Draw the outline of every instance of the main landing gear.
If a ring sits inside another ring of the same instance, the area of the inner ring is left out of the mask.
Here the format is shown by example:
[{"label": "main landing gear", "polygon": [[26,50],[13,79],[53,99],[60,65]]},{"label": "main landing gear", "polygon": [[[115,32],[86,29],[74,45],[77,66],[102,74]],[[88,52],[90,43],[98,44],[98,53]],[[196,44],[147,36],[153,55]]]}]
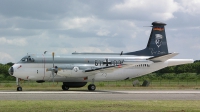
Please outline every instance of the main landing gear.
[{"label": "main landing gear", "polygon": [[94,84],[94,79],[92,79],[92,84],[89,84],[88,86],[88,90],[91,91],[95,91],[96,87]]},{"label": "main landing gear", "polygon": [[65,85],[62,85],[62,89],[65,91],[69,89],[69,87]]},{"label": "main landing gear", "polygon": [[19,83],[19,78],[16,78],[17,87],[17,91],[22,91],[22,88]]},{"label": "main landing gear", "polygon": [[89,86],[88,84],[88,90],[91,91],[95,91],[96,87],[94,84],[90,84]]}]

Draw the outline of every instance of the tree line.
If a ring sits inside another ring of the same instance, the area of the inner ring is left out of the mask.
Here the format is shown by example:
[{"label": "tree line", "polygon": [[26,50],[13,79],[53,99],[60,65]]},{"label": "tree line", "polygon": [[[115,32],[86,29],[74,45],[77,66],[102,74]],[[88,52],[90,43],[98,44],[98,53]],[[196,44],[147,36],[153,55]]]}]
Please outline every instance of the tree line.
[{"label": "tree line", "polygon": [[[196,60],[194,63],[181,65],[168,67],[162,69],[154,72],[155,73],[149,74],[138,78],[141,79],[149,79],[153,80],[156,79],[154,80],[161,79],[177,79],[177,78],[182,80],[187,79],[200,79],[200,60]],[[9,72],[8,74],[8,69],[15,63],[10,62],[9,63],[3,64],[0,63],[0,81],[7,80],[13,80],[14,82],[15,78],[16,77],[10,76]]]},{"label": "tree line", "polygon": [[175,74],[182,73],[200,73],[200,60],[196,60],[194,63],[181,65],[173,66],[164,68],[160,70],[156,71],[156,73],[177,73]]},{"label": "tree line", "polygon": [[150,80],[176,80],[178,81],[185,80],[189,81],[187,80],[200,80],[200,60],[196,60],[194,63],[181,65],[173,66],[164,68],[160,70],[154,72],[150,74],[148,74],[144,76],[137,78],[138,79],[143,80],[147,80],[145,79]]},{"label": "tree line", "polygon": [[15,79],[12,75],[11,77],[9,73],[8,72],[9,68],[15,63],[10,62],[6,64],[1,64],[0,62],[0,81],[5,80],[15,80]]}]

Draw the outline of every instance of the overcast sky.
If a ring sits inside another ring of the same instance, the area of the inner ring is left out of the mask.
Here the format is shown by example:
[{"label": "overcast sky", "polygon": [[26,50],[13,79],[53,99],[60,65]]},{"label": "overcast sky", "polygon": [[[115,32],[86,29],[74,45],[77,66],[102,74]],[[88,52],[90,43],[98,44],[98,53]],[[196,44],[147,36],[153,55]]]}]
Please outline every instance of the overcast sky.
[{"label": "overcast sky", "polygon": [[143,27],[146,26],[151,26],[151,23],[155,21],[160,21],[166,23],[166,33],[169,51],[170,52],[176,52],[181,53],[174,58],[191,58],[196,60],[200,59],[200,0],[131,0],[74,0],[17,0],[1,0],[0,5],[0,63],[14,62],[15,63],[28,53],[34,53],[41,54],[45,51],[50,54],[53,52],[56,54],[70,54],[73,52],[128,52],[142,49],[146,47],[149,36],[150,35],[151,27]]}]

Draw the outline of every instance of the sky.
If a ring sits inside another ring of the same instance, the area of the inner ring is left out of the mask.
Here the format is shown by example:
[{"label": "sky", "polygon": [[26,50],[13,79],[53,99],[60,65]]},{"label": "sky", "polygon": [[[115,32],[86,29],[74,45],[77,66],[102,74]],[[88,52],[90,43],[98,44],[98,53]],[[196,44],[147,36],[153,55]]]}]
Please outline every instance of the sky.
[{"label": "sky", "polygon": [[0,63],[17,62],[28,53],[31,54],[43,54],[46,50],[48,55],[55,51],[55,55],[64,54],[69,55],[73,52],[95,52],[112,53],[129,52],[144,49],[146,46],[151,30],[151,23],[155,21],[160,21],[167,24],[165,28],[169,52],[176,52],[181,53],[174,58],[178,58],[200,60],[200,0],[120,0],[58,0],[60,1],[52,0],[2,0],[0,4]]}]

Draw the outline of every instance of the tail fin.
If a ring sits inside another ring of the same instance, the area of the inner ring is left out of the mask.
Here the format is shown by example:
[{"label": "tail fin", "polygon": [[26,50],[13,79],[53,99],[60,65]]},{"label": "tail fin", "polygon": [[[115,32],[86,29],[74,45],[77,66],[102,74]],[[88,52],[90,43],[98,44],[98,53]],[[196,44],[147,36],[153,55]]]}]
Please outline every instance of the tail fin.
[{"label": "tail fin", "polygon": [[164,26],[167,24],[160,22],[154,22],[152,23],[153,27],[152,25],[152,30],[150,35],[148,43],[146,48],[142,50],[133,52],[124,53],[124,55],[132,55],[147,56],[157,56],[169,54],[168,53],[167,41],[166,38],[165,30]]}]

